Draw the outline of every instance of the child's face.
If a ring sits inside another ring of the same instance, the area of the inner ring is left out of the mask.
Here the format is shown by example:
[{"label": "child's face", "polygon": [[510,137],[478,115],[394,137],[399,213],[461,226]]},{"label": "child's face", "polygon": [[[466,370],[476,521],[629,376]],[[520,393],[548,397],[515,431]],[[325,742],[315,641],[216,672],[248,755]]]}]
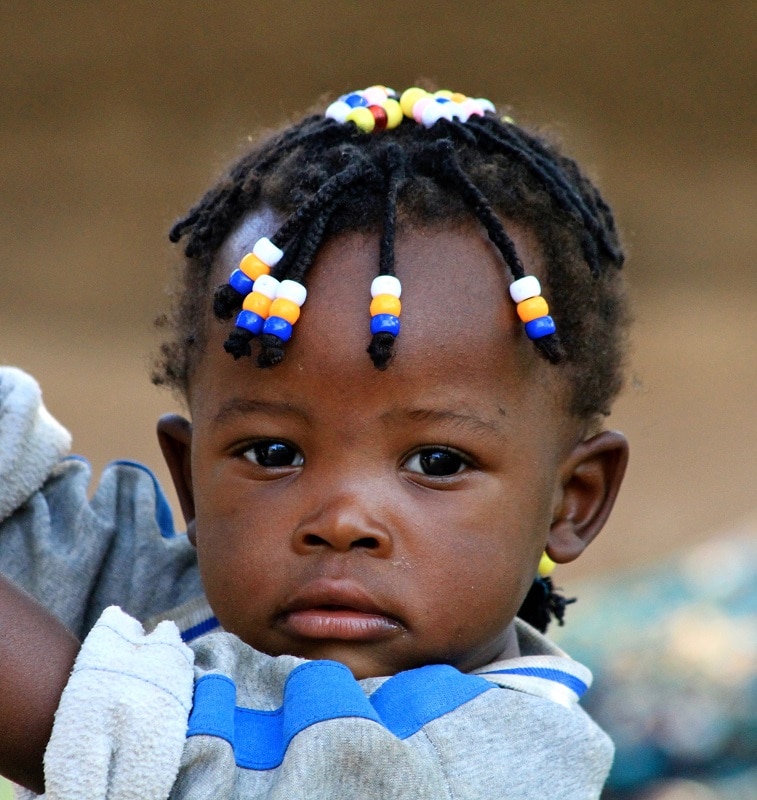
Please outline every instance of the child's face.
[{"label": "child's face", "polygon": [[[224,628],[263,652],[340,660],[359,677],[386,675],[433,662],[446,662],[466,671],[483,665],[507,649],[512,620],[533,580],[540,557],[564,501],[570,455],[581,435],[579,424],[565,413],[565,388],[557,370],[538,357],[517,320],[498,257],[480,232],[468,228],[420,230],[397,239],[397,274],[403,284],[402,328],[389,369],[379,372],[368,357],[370,285],[378,266],[378,237],[350,233],[325,244],[306,280],[309,294],[281,365],[260,370],[248,358],[235,361],[222,350],[230,325],[211,321],[209,341],[191,382],[191,467],[186,457],[184,474],[192,487],[179,488],[188,517],[196,514],[196,542],[207,598]],[[223,248],[215,276],[221,284],[259,237],[272,233],[271,216],[251,216]],[[509,229],[529,272],[541,272],[528,236],[513,226]]]}]

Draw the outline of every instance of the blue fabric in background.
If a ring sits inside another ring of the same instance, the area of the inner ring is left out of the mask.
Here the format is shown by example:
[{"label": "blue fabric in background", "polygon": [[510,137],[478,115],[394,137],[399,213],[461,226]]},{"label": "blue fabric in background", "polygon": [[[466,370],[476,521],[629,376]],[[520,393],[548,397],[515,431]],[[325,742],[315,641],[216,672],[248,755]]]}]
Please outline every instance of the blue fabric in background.
[{"label": "blue fabric in background", "polygon": [[557,643],[594,672],[594,684],[581,703],[616,742],[616,758],[603,799],[608,800],[681,800],[685,799],[732,800],[757,798],[757,524],[749,522],[739,530],[707,541],[653,568],[641,568],[565,589],[580,600],[568,610],[565,627],[550,631]]}]

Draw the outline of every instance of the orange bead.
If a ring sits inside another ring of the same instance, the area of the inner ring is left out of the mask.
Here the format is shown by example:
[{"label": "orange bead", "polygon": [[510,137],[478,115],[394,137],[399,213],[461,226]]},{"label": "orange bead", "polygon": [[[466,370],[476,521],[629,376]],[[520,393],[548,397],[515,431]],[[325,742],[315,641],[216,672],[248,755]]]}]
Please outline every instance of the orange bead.
[{"label": "orange bead", "polygon": [[243,305],[243,310],[251,311],[264,318],[268,317],[272,302],[272,300],[259,292],[253,291],[244,298]]},{"label": "orange bead", "polygon": [[370,313],[372,317],[378,314],[390,314],[399,318],[401,311],[401,303],[398,297],[387,294],[381,294],[374,297],[370,305]]},{"label": "orange bead", "polygon": [[252,253],[247,253],[240,262],[239,268],[244,274],[254,281],[261,275],[270,273],[270,267],[259,258]]},{"label": "orange bead", "polygon": [[541,296],[536,296],[527,299],[517,304],[516,309],[521,321],[525,323],[538,318],[543,317],[548,315],[549,311],[548,305],[545,299]]},{"label": "orange bead", "polygon": [[269,316],[274,316],[284,319],[292,325],[296,323],[300,315],[300,307],[294,302],[285,298],[276,298],[273,302],[270,308]]}]

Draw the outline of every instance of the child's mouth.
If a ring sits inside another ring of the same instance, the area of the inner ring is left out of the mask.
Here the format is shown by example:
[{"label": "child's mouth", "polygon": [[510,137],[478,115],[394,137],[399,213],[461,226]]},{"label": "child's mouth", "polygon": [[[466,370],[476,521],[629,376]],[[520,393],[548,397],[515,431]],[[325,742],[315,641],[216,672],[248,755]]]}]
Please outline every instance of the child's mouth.
[{"label": "child's mouth", "polygon": [[404,629],[402,624],[379,607],[357,587],[318,581],[318,585],[308,587],[288,605],[278,619],[278,626],[291,635],[312,639],[333,639],[366,642],[377,641],[396,634]]},{"label": "child's mouth", "polygon": [[298,636],[319,639],[334,639],[358,641],[375,641],[396,633],[402,628],[397,621],[383,615],[368,613],[353,608],[327,605],[319,607],[291,611],[282,618],[281,624],[284,629]]}]

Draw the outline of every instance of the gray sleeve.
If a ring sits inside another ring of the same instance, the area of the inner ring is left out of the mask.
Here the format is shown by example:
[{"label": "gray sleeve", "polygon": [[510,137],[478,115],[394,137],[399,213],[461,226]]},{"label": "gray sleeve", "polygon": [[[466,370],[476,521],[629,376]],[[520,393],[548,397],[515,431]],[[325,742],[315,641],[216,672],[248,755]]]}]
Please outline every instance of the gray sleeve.
[{"label": "gray sleeve", "polygon": [[118,605],[139,620],[170,609],[202,593],[194,549],[184,535],[175,536],[167,504],[153,475],[140,465],[119,462],[107,468],[91,501],[88,497],[90,470],[88,464],[80,459],[59,457],[68,445],[68,435],[45,410],[36,381],[18,370],[0,367],[0,510],[0,572],[31,593],[81,639],[108,605]]},{"label": "gray sleeve", "polygon": [[79,637],[84,637],[106,606],[118,605],[131,615],[140,620],[169,609],[202,593],[194,549],[183,535],[162,534],[157,520],[162,498],[156,484],[147,472],[133,465],[117,464],[106,469],[91,503],[87,498],[90,470],[86,463],[68,458],[56,466],[46,484],[0,526],[0,571],[31,593]]}]

